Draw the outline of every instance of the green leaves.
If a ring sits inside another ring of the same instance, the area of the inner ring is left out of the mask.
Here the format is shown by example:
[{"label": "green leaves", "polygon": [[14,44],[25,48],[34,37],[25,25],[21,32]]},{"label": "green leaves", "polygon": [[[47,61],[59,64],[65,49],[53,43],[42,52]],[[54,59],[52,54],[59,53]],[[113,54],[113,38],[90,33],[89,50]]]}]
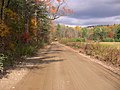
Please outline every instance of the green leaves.
[{"label": "green leaves", "polygon": [[116,34],[115,38],[118,39],[120,39],[120,24],[117,28]]},{"label": "green leaves", "polygon": [[0,54],[0,71],[3,72],[4,70],[4,63],[7,58],[4,54]]}]

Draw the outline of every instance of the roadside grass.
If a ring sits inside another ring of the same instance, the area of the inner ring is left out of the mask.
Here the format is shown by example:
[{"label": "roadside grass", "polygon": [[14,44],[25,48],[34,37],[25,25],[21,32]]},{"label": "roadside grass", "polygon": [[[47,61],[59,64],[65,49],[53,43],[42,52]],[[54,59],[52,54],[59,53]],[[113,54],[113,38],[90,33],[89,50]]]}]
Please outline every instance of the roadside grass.
[{"label": "roadside grass", "polygon": [[79,50],[80,53],[84,53],[85,54],[93,57],[99,59],[97,60],[103,61],[110,64],[114,65],[118,67],[120,67],[120,42],[70,42],[68,39],[68,42],[66,38],[64,42],[64,39],[63,41],[59,41],[62,43],[68,46],[72,47],[76,49],[80,49]]}]

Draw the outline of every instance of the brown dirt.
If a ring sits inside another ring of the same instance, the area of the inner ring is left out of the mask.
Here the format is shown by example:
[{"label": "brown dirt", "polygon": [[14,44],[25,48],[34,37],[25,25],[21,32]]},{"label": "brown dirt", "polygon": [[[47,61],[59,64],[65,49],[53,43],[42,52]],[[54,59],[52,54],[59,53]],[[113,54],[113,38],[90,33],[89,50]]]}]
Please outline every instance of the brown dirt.
[{"label": "brown dirt", "polygon": [[[49,50],[42,53],[38,54],[38,57],[31,58],[29,62],[34,63],[35,67],[32,69],[30,71],[21,81],[14,86],[16,88],[12,88],[9,90],[120,90],[120,76],[117,75],[109,70],[98,64],[89,60],[76,52],[75,52],[68,48],[58,43],[53,43]],[[43,56],[41,57],[39,57],[39,56]],[[2,90],[4,90],[3,88]]]},{"label": "brown dirt", "polygon": [[8,72],[1,80],[0,78],[0,90],[10,90],[10,88],[14,88],[14,85],[20,81],[28,72],[28,70],[26,69],[22,69],[24,68],[18,69],[19,68],[12,70],[8,70],[9,74]]}]

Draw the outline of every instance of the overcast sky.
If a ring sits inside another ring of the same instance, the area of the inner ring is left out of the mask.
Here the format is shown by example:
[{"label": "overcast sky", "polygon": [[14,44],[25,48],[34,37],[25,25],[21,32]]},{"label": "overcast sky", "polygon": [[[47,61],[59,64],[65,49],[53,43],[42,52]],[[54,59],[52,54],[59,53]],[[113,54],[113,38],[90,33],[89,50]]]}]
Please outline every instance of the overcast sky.
[{"label": "overcast sky", "polygon": [[74,14],[67,16],[62,17],[56,20],[55,22],[58,23],[68,25],[77,25],[82,26],[97,25],[101,25],[116,24],[120,24],[120,0],[67,0],[67,3],[70,9],[71,8],[73,11],[74,9]]}]

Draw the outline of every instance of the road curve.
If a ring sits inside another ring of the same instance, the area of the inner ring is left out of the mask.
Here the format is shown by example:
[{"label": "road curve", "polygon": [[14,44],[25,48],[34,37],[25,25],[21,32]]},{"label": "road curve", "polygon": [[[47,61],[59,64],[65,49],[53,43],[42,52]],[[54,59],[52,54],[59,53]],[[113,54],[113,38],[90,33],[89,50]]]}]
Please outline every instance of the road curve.
[{"label": "road curve", "polygon": [[35,63],[36,66],[32,68],[28,74],[18,83],[16,84],[15,88],[10,89],[13,90],[120,90],[120,76],[118,76],[112,72],[108,70],[100,65],[93,62],[75,52],[74,52],[70,49],[69,49],[58,43],[53,43],[49,49],[47,51],[41,52],[38,53],[38,57],[40,57],[41,58],[34,59],[30,62],[33,63]]}]

